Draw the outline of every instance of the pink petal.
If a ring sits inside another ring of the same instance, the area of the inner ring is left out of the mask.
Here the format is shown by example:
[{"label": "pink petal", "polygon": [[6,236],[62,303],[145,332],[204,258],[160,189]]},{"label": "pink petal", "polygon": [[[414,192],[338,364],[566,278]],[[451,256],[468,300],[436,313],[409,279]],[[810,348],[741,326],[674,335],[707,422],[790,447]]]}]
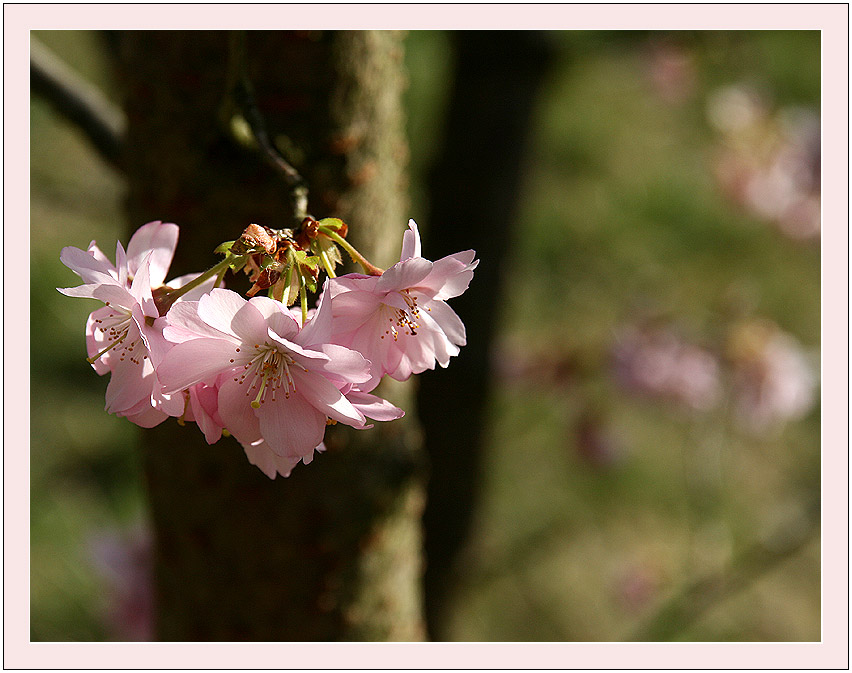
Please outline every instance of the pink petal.
[{"label": "pink petal", "polygon": [[118,274],[118,282],[123,286],[128,285],[128,271],[125,251],[120,241],[117,241],[116,246],[116,267]]},{"label": "pink petal", "polygon": [[131,414],[121,413],[116,415],[124,417],[138,426],[144,428],[151,428],[157,426],[169,417],[167,414],[153,407],[149,407],[140,412]]},{"label": "pink petal", "polygon": [[106,410],[110,413],[118,413],[128,411],[143,400],[150,400],[153,386],[155,382],[154,368],[147,359],[142,359],[139,365],[131,361],[127,356],[123,362],[117,358],[111,362],[111,377],[106,392]]},{"label": "pink petal", "polygon": [[329,357],[329,361],[323,364],[320,369],[329,379],[345,383],[362,383],[370,379],[370,373],[371,363],[362,354],[351,349],[339,345],[329,344],[323,344],[318,348]]},{"label": "pink petal", "polygon": [[331,340],[336,341],[333,335],[349,332],[359,328],[372,318],[381,306],[381,298],[371,293],[357,291],[353,291],[338,296],[332,299],[332,333]]},{"label": "pink petal", "polygon": [[142,306],[145,316],[156,318],[160,316],[153,299],[151,288],[151,283],[149,273],[149,266],[151,253],[148,253],[139,268],[137,274],[133,279],[130,289],[130,293],[137,299],[138,303]]},{"label": "pink petal", "polygon": [[65,296],[83,298],[95,298],[95,290],[101,287],[101,284],[86,284],[67,288],[57,288],[57,290]]},{"label": "pink petal", "polygon": [[294,341],[298,335],[299,327],[293,315],[288,311],[286,312],[279,312],[270,316],[267,321],[268,332],[274,333],[277,338]]},{"label": "pink petal", "polygon": [[322,352],[314,349],[306,349],[296,343],[280,337],[270,329],[267,333],[267,340],[280,347],[280,349],[286,352],[299,364],[308,369],[321,368],[329,361],[329,356]]},{"label": "pink petal", "polygon": [[208,406],[202,401],[202,397],[213,397],[213,402],[214,406],[217,404],[218,392],[215,388],[199,384],[189,389],[191,410],[193,418],[198,426],[202,431],[208,444],[214,444],[221,438],[223,426],[212,414],[208,412]]},{"label": "pink petal", "polygon": [[421,256],[421,242],[418,228],[416,222],[411,218],[408,223],[408,229],[404,232],[402,249],[400,259],[400,261],[407,259]]},{"label": "pink petal", "polygon": [[214,385],[197,384],[190,389],[192,397],[197,400],[205,415],[207,415],[220,426],[224,427],[218,412],[218,399],[219,383]]},{"label": "pink petal", "polygon": [[433,263],[433,268],[428,277],[423,280],[420,287],[429,288],[433,297],[437,299],[444,300],[460,295],[466,291],[473,277],[473,271],[478,266],[479,260],[474,261],[475,251],[469,250],[445,257]]},{"label": "pink petal", "polygon": [[[365,418],[328,379],[316,374],[306,373],[296,370],[291,370],[297,393],[294,397],[302,397],[323,415],[343,423],[356,427],[365,425]],[[317,440],[311,446],[315,446],[321,440]]]},{"label": "pink petal", "polygon": [[[302,462],[306,465],[310,464],[314,457],[314,453],[323,453],[327,450],[324,443],[320,443],[316,448],[315,446],[314,452],[309,455],[302,457]],[[283,476],[289,476],[288,474]]]},{"label": "pink petal", "polygon": [[152,252],[150,273],[151,287],[160,287],[164,282],[175,251],[179,234],[179,227],[174,224],[155,221],[144,225],[135,232],[128,243],[127,252],[127,265],[130,274],[135,277],[146,254]]},{"label": "pink petal", "polygon": [[375,293],[385,292],[384,293],[406,289],[417,286],[430,272],[432,268],[432,262],[421,257],[415,257],[399,262],[384,272],[377,283]]},{"label": "pink petal", "polygon": [[414,363],[407,353],[401,349],[393,349],[392,354],[399,355],[395,365],[388,364],[388,375],[396,380],[403,381],[407,380],[412,374],[421,373],[427,369],[434,369],[434,358],[420,358],[418,362],[419,366]]},{"label": "pink petal", "polygon": [[[245,363],[245,354],[236,352],[237,346],[232,342],[224,339],[198,338],[175,344],[167,353],[157,369],[158,377],[164,393],[169,394],[177,392],[238,366]],[[229,362],[233,358],[235,362]]]},{"label": "pink petal", "polygon": [[308,321],[301,329],[298,337],[296,341],[305,347],[323,343],[329,343],[332,329],[332,298],[328,290],[329,284],[328,278],[324,283],[322,292],[318,298],[316,310]]},{"label": "pink petal", "polygon": [[178,301],[170,309],[165,318],[167,324],[163,329],[163,335],[169,341],[176,343],[200,337],[208,337],[233,340],[236,344],[238,340],[234,337],[226,334],[210,326],[198,316],[198,302],[190,301],[184,302]]},{"label": "pink petal", "polygon": [[125,288],[113,282],[110,284],[103,284],[98,286],[93,289],[91,296],[101,301],[130,311],[137,302],[131,293]]},{"label": "pink petal", "polygon": [[274,402],[267,400],[256,412],[260,423],[261,435],[266,441],[273,452],[280,456],[301,457],[310,453],[322,441],[326,425],[326,414],[322,413],[306,401],[301,394],[294,394],[288,399],[281,395]]},{"label": "pink petal", "polygon": [[255,296],[248,300],[266,320],[273,315],[282,313],[284,307],[282,303],[265,296]]},{"label": "pink petal", "polygon": [[131,318],[137,332],[143,343],[146,350],[150,353],[151,344],[146,333],[143,329],[143,326],[147,328],[146,317],[142,313],[140,305],[137,305],[132,308]]},{"label": "pink petal", "polygon": [[251,344],[264,344],[267,330],[266,321],[257,308],[231,290],[215,289],[201,298],[198,303],[198,315],[209,325],[227,334],[236,336],[241,340]]},{"label": "pink petal", "polygon": [[425,312],[427,320],[432,320],[454,345],[458,346],[462,346],[466,345],[466,332],[464,324],[458,316],[449,305],[442,301],[432,301],[427,304],[421,312],[421,317]]},{"label": "pink petal", "polygon": [[384,339],[379,338],[385,329],[385,324],[377,317],[364,324],[361,328],[350,334],[348,347],[360,353],[372,363],[370,381],[362,384],[362,388],[371,389],[377,385],[380,377],[389,371],[384,365],[390,351],[396,349],[393,340],[386,334]]},{"label": "pink petal", "polygon": [[[433,319],[432,312],[421,318],[422,326],[419,334],[425,352],[428,348],[429,354],[429,362],[420,363],[424,368],[434,369],[434,361],[438,362],[443,367],[447,367],[451,357],[458,355],[460,351],[459,347],[448,338],[441,328]],[[419,373],[425,369],[415,366],[412,372]],[[450,313],[450,308],[446,307]]]},{"label": "pink petal", "polygon": [[291,458],[278,456],[269,448],[266,442],[262,441],[256,444],[249,444],[247,443],[242,445],[250,463],[256,466],[264,472],[270,479],[274,479],[279,474],[284,477],[288,477],[293,467],[299,463],[300,457],[295,457]]},{"label": "pink petal", "polygon": [[377,421],[390,421],[403,417],[405,412],[387,401],[377,396],[359,391],[352,391],[346,395],[355,408],[367,417]]},{"label": "pink petal", "polygon": [[218,392],[218,410],[220,418],[225,428],[241,443],[250,443],[255,442],[261,438],[261,433],[259,421],[254,409],[250,406],[251,398],[247,393],[249,389],[248,385],[235,382],[232,377],[224,378],[224,376]]},{"label": "pink petal", "polygon": [[374,291],[379,279],[377,276],[367,276],[360,274],[353,273],[340,276],[334,279],[328,280],[328,289],[332,298],[345,293],[358,290],[371,293]]},{"label": "pink petal", "polygon": [[109,270],[109,274],[117,279],[117,273],[114,266],[96,244],[96,241],[92,240],[88,247],[88,251],[96,260],[105,264]]},{"label": "pink petal", "polygon": [[[110,344],[104,332],[100,330],[99,324],[95,322],[97,319],[103,320],[107,319],[113,314],[109,307],[103,307],[91,313],[87,319],[86,334],[87,353],[90,358],[99,353]],[[102,356],[96,360],[92,365],[95,370],[99,375],[103,375],[109,372],[109,368]]]},{"label": "pink petal", "polygon": [[187,398],[183,392],[172,394],[163,394],[158,380],[154,386],[154,390],[152,395],[156,408],[162,411],[172,417],[179,417],[187,413],[189,406]]},{"label": "pink petal", "polygon": [[75,247],[66,247],[61,250],[60,259],[62,263],[81,277],[87,283],[115,282],[115,278],[111,275],[110,271],[114,271],[114,267],[105,259],[101,260],[91,253]]}]

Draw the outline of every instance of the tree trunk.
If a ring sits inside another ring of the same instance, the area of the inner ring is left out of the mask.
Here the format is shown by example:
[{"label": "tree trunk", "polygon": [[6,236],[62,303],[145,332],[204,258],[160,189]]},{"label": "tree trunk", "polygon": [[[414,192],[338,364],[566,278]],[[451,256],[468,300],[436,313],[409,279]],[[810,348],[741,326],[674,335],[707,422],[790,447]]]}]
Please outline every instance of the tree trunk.
[{"label": "tree trunk", "polygon": [[[335,425],[326,435],[327,451],[308,466],[297,466],[289,478],[270,480],[249,463],[237,441],[228,437],[209,447],[193,424],[181,428],[171,419],[144,434],[143,449],[154,533],[158,637],[165,640],[420,640],[423,636],[420,587],[423,492],[419,431],[411,416],[362,432]],[[315,217],[336,216],[347,222],[356,245],[380,266],[391,263],[405,226],[404,167],[407,158],[400,101],[403,84],[401,35],[390,32],[249,32],[246,41],[247,67],[259,107],[279,147],[307,180],[310,190],[309,210]],[[180,224],[181,236],[172,275],[204,269],[215,261],[212,250],[219,242],[235,239],[249,222],[278,227],[293,225],[285,183],[259,157],[231,141],[222,113],[229,89],[229,34],[221,32],[132,32],[119,34],[121,81],[126,82],[128,210],[133,228],[155,218]],[[393,388],[393,400],[412,414],[408,385]]]},{"label": "tree trunk", "polygon": [[513,237],[531,116],[553,54],[545,35],[536,31],[460,31],[452,34],[456,63],[442,154],[436,160],[430,187],[429,249],[438,257],[472,247],[482,261],[467,293],[453,300],[454,309],[468,327],[467,345],[449,369],[422,374],[418,394],[418,413],[422,419],[431,475],[424,518],[426,563],[425,592],[428,628],[431,639],[444,639],[445,613],[459,577],[456,565],[469,533],[480,486],[486,404],[489,392],[491,345],[496,330],[502,290],[503,266]]}]

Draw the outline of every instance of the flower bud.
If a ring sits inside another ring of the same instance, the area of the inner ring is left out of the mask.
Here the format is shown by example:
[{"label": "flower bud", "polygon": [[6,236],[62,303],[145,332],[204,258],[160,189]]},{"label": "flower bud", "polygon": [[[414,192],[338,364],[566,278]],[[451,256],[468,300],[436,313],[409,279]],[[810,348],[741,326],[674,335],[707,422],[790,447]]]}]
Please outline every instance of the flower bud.
[{"label": "flower bud", "polygon": [[243,232],[239,239],[232,246],[231,251],[240,254],[248,252],[252,250],[262,250],[271,255],[275,253],[276,249],[276,243],[266,228],[256,224],[250,224]]}]

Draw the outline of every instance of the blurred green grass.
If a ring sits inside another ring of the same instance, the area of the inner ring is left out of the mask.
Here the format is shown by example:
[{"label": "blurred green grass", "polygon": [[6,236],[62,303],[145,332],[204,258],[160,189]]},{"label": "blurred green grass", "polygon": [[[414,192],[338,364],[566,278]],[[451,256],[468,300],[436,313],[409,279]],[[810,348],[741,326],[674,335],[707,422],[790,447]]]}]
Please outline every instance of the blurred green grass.
[{"label": "blurred green grass", "polygon": [[[101,162],[78,131],[56,115],[42,100],[32,99],[31,108],[31,359],[31,639],[49,641],[109,639],[111,630],[103,618],[107,607],[107,590],[93,562],[91,543],[98,535],[127,526],[144,516],[141,468],[135,452],[137,428],[103,411],[107,379],[98,377],[85,360],[85,321],[95,302],[67,299],[54,288],[76,285],[79,279],[59,262],[60,249],[69,245],[84,248],[95,238],[110,257],[114,254],[114,241],[125,236],[127,225],[122,212],[123,179]],[[36,31],[36,36],[83,75],[109,90],[109,65],[96,34],[77,31]]]},{"label": "blurred green grass", "polygon": [[[559,55],[538,107],[502,312],[499,354],[548,353],[571,358],[579,368],[561,385],[541,386],[527,380],[497,378],[490,406],[489,449],[481,503],[449,632],[455,640],[617,640],[631,637],[668,598],[704,572],[722,572],[734,556],[812,498],[819,479],[819,408],[774,436],[755,437],[735,431],[717,415],[701,418],[623,394],[608,375],[606,349],[621,324],[645,313],[674,319],[699,340],[717,338],[732,302],[773,321],[815,351],[820,339],[820,260],[818,246],[795,242],[723,199],[710,168],[716,139],[704,116],[709,94],[719,86],[748,81],[771,93],[774,104],[819,106],[819,34],[810,31],[669,34],[689,55],[694,71],[693,91],[676,105],[662,100],[647,78],[648,53],[660,34],[552,33]],[[58,262],[61,247],[97,240],[108,255],[116,237],[126,242],[122,178],[103,165],[76,132],[39,100],[31,107],[31,263],[32,273],[31,448],[31,636],[33,640],[103,640],[115,635],[104,618],[108,593],[91,560],[90,541],[101,532],[134,526],[144,515],[142,476],[135,450],[137,428],[102,411],[106,382],[85,363],[84,328],[88,302],[63,297],[54,288],[75,284],[75,276]],[[797,554],[717,604],[675,636],[682,640],[818,640],[820,636],[820,542],[816,538]],[[439,140],[449,70],[447,37],[440,32],[411,32],[407,57],[411,84],[407,97],[412,157],[412,213],[424,209],[424,176]],[[38,31],[38,37],[84,75],[113,92],[108,60],[94,33]],[[620,460],[604,469],[583,459],[578,450],[576,424],[590,410],[602,414],[621,448]]]}]

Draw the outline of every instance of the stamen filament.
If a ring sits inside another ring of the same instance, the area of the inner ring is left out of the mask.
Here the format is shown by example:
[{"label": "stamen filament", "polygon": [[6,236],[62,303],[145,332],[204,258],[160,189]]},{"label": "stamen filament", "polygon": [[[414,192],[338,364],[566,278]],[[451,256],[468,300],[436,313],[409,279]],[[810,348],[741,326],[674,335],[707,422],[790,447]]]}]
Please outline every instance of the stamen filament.
[{"label": "stamen filament", "polygon": [[127,336],[127,331],[121,337],[98,353],[93,356],[85,358],[89,364],[94,364],[95,360],[96,361],[107,352],[122,342]]},{"label": "stamen filament", "polygon": [[263,376],[260,384],[260,388],[258,393],[255,399],[251,402],[251,406],[256,409],[260,408],[261,404],[261,398],[264,392],[267,380],[266,376]]}]

